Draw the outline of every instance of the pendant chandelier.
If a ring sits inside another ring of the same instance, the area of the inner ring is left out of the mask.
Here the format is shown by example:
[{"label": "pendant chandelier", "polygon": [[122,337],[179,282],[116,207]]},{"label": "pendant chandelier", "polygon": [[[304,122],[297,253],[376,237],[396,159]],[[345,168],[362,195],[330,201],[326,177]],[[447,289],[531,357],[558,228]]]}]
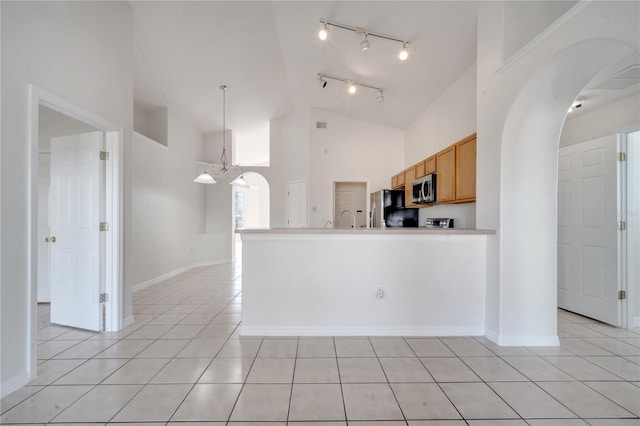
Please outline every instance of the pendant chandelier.
[{"label": "pendant chandelier", "polygon": [[206,164],[203,172],[194,179],[194,183],[215,184],[217,180],[231,181],[228,183],[241,187],[250,187],[243,176],[243,168],[238,164],[229,165],[226,152],[226,93],[227,85],[221,85],[220,88],[222,92],[223,106],[223,131],[222,135],[223,145],[222,153],[220,159],[220,163],[210,162]]}]

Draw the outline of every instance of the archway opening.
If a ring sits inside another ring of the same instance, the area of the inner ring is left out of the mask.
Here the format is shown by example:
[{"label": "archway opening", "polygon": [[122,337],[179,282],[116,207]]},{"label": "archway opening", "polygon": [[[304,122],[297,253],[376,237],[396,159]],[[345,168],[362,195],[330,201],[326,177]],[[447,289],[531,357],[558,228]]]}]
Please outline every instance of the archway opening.
[{"label": "archway opening", "polygon": [[[269,228],[270,224],[270,189],[269,184],[265,177],[256,172],[244,172],[244,178],[250,187],[242,187],[234,185],[232,193],[233,201],[233,225],[234,229],[244,229]],[[239,234],[235,234],[234,249],[234,259],[238,262],[241,258],[241,240]]]},{"label": "archway opening", "polygon": [[557,345],[557,191],[558,145],[562,128],[568,108],[584,87],[603,69],[614,61],[630,53],[633,49],[622,43],[610,40],[590,40],[567,47],[551,58],[528,79],[512,104],[503,128],[501,158],[501,186],[500,229],[504,231],[500,237],[500,286],[495,292],[489,288],[490,293],[497,295],[499,308],[498,335],[490,337],[502,345]]}]

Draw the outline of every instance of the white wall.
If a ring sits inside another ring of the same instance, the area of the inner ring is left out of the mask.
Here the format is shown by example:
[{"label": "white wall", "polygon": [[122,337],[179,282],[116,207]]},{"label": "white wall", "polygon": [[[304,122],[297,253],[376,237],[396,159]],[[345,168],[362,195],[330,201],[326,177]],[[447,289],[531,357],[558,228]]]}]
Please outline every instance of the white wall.
[{"label": "white wall", "polygon": [[[133,86],[132,15],[129,5],[123,2],[1,2],[2,99],[1,160],[2,236],[0,330],[2,334],[0,380],[2,396],[26,383],[32,371],[29,358],[30,344],[29,316],[31,311],[29,285],[28,221],[29,185],[28,85],[32,84],[122,126],[124,130],[124,211],[125,235],[130,235],[130,166]],[[124,316],[131,315],[130,284],[130,264],[125,263]],[[125,238],[125,260],[131,247]]]},{"label": "white wall", "polygon": [[[221,181],[212,185],[197,185],[205,187],[206,197],[205,232],[209,245],[208,262],[227,262],[232,260],[233,211],[232,206],[232,186],[227,182]],[[205,134],[205,160],[219,163],[223,145],[222,132]],[[232,151],[232,131],[227,130],[227,154],[228,164],[233,164]]]},{"label": "white wall", "polygon": [[310,161],[310,135],[309,128],[310,124],[309,110],[296,110],[286,116],[272,120],[270,124],[270,167],[266,169],[255,170],[265,176],[269,182],[271,195],[270,210],[270,217],[271,227],[286,227],[287,221],[287,182],[302,180],[309,181],[310,175],[309,165]]},{"label": "white wall", "polygon": [[[475,63],[451,86],[442,93],[406,130],[405,167],[409,167],[421,160],[434,154],[476,131],[476,77],[477,71]],[[419,224],[423,226],[427,217],[449,217],[454,219],[454,226],[462,228],[476,228],[475,203],[455,205],[438,205],[428,208],[421,208],[419,214]]]},{"label": "white wall", "polygon": [[570,8],[575,5],[576,1],[562,0],[564,1],[508,1],[504,2],[503,22],[504,24],[504,58],[506,61]]},{"label": "white wall", "polygon": [[625,132],[640,129],[640,93],[636,93],[594,110],[576,115],[569,114],[564,124],[560,141],[560,146],[565,146],[619,132]]},{"label": "white wall", "polygon": [[[329,113],[321,110],[313,109],[310,112],[310,173],[309,196],[310,216],[309,226],[314,227],[323,227],[324,221],[333,216],[333,193],[334,181],[363,181],[369,183],[369,192],[390,187],[391,176],[399,171],[403,170],[404,148],[404,131]],[[323,129],[316,129],[316,121],[327,122],[327,127]]]},{"label": "white wall", "polygon": [[133,265],[133,284],[138,285],[172,272],[190,266],[194,261],[194,235],[203,233],[205,228],[204,211],[204,186],[193,182],[196,161],[203,156],[203,136],[182,117],[173,111],[168,111],[168,146],[163,145],[138,133],[134,133],[133,158],[133,213],[132,240],[133,250],[129,258]]},{"label": "white wall", "polygon": [[[503,35],[501,25],[501,4],[490,3],[480,14],[478,22],[478,165],[477,176],[478,188],[476,214],[478,227],[498,229],[498,237],[489,237],[487,259],[487,336],[501,344],[551,344],[557,340],[556,291],[557,274],[556,235],[557,152],[561,129],[567,108],[588,82],[604,67],[630,53],[629,45],[637,49],[638,3],[580,2],[566,19],[537,39],[518,60],[503,66],[502,61]],[[524,226],[533,223],[537,226]]]}]

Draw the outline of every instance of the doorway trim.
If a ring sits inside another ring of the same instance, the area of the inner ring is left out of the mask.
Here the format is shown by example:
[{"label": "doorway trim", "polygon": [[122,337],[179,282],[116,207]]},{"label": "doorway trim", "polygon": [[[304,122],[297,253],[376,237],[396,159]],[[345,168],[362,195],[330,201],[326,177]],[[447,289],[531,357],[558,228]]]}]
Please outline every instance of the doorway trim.
[{"label": "doorway trim", "polygon": [[333,226],[336,227],[337,218],[334,217],[335,213],[336,184],[343,183],[348,183],[365,184],[365,199],[366,211],[362,213],[365,215],[365,223],[368,228],[370,224],[369,217],[369,213],[371,208],[369,195],[371,192],[371,187],[369,179],[361,179],[357,178],[349,179],[337,179],[332,179],[331,196],[331,217],[333,221]]},{"label": "doorway trim", "polygon": [[106,234],[105,259],[105,291],[109,296],[106,306],[105,331],[115,331],[121,329],[123,325],[122,313],[123,303],[123,276],[122,271],[123,259],[122,194],[122,165],[123,128],[83,108],[33,85],[29,85],[29,99],[28,204],[28,251],[30,255],[27,260],[28,270],[28,280],[29,304],[28,308],[30,333],[27,353],[30,378],[36,377],[37,365],[37,300],[38,258],[37,248],[38,204],[38,165],[39,131],[39,107],[43,106],[90,125],[105,133],[105,147],[110,156],[106,163],[105,178],[106,189],[105,196],[105,220],[109,225],[109,230]]}]

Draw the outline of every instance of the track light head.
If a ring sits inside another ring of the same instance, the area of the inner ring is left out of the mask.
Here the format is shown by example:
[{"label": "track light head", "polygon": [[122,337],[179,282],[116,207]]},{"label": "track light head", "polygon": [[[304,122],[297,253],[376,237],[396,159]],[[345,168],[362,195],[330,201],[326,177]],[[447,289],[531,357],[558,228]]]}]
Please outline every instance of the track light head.
[{"label": "track light head", "polygon": [[319,39],[323,41],[327,39],[328,37],[328,27],[327,23],[323,23],[323,27],[321,29],[318,34]]},{"label": "track light head", "polygon": [[348,81],[347,83],[348,87],[348,93],[353,95],[354,94],[355,94],[357,90],[356,86],[352,81]]},{"label": "track light head", "polygon": [[405,42],[403,42],[403,46],[398,55],[398,57],[401,61],[405,61],[408,57],[409,56],[408,51],[406,47],[407,43]]},{"label": "track light head", "polygon": [[376,97],[377,102],[382,102],[384,101],[383,92],[382,90],[378,90],[377,99]]},{"label": "track light head", "polygon": [[327,81],[323,81],[322,88],[325,88],[327,85]]},{"label": "track light head", "polygon": [[370,46],[367,38],[367,34],[368,33],[364,32],[362,34],[362,39],[360,43],[360,45],[361,51],[365,51],[369,49]]}]

